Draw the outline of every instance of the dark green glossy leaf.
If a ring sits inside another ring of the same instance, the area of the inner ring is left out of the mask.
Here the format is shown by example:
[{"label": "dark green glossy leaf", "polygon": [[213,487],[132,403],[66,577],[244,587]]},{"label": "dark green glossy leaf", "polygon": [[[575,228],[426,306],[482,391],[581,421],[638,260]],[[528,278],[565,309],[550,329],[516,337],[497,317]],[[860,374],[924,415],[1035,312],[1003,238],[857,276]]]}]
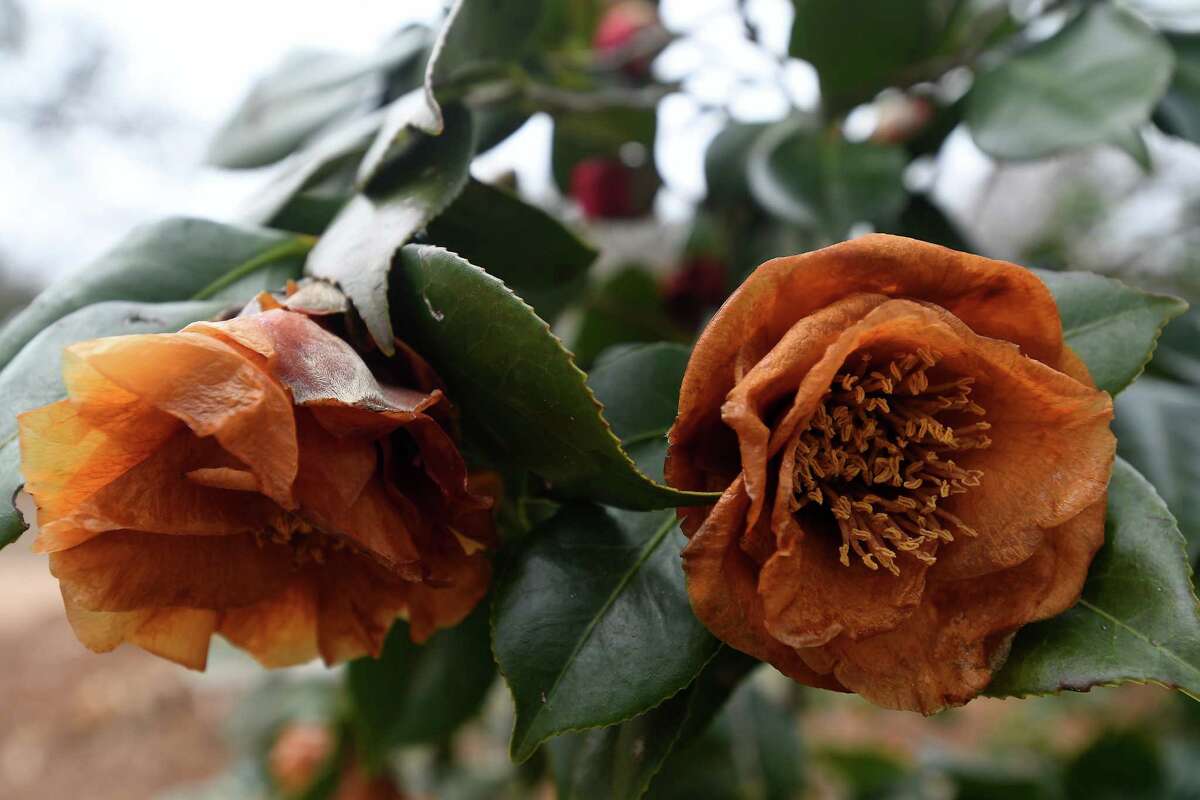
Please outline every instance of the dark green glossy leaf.
[{"label": "dark green glossy leaf", "polygon": [[1116,399],[1113,428],[1118,438],[1118,452],[1152,483],[1175,517],[1188,544],[1189,560],[1194,563],[1200,556],[1200,394],[1192,387],[1187,387],[1147,375],[1142,377]]},{"label": "dark green glossy leaf", "polygon": [[1009,659],[986,690],[993,696],[1044,694],[1066,689],[1083,691],[1095,686],[1130,682],[1163,684],[1200,698],[1200,620],[1184,540],[1167,507],[1148,482],[1123,460],[1117,459],[1109,489],[1105,545],[1094,560],[1079,603],[1058,617],[1025,627],[1016,636]]},{"label": "dark green glossy leaf", "polygon": [[473,263],[482,265],[534,308],[542,319],[552,323],[566,304],[581,290],[586,271],[597,253],[550,215],[502,189],[472,180],[450,206],[428,226],[428,239]]},{"label": "dark green glossy leaf", "polygon": [[676,491],[656,484],[638,472],[605,422],[581,372],[542,320],[495,277],[444,249],[430,246],[404,246],[392,274],[392,305],[399,334],[429,360],[448,385],[450,395],[468,420],[506,453],[509,464],[539,473],[560,494],[591,499],[624,507],[645,509],[711,502],[712,495]]},{"label": "dark green glossy leaf", "polygon": [[1158,800],[1163,797],[1166,786],[1166,767],[1162,753],[1157,743],[1145,733],[1113,730],[1103,734],[1067,765],[1065,777],[1065,800]]},{"label": "dark green glossy leaf", "polygon": [[446,110],[447,123],[444,132],[437,136],[420,135],[420,139],[402,161],[389,167],[388,192],[382,195],[359,194],[353,197],[331,224],[309,256],[305,271],[315,276],[336,281],[351,300],[377,345],[386,355],[394,353],[394,336],[388,306],[388,276],[397,250],[449,205],[466,184],[473,146],[470,116],[458,106],[449,106]]},{"label": "dark green glossy leaf", "polygon": [[412,643],[407,623],[399,620],[393,625],[379,659],[363,658],[350,663],[347,669],[346,685],[358,742],[365,750],[369,764],[375,767],[382,765],[392,747],[445,741],[466,721],[477,713],[495,676],[495,666],[491,656],[487,606],[484,602],[460,625],[437,633],[422,645]]},{"label": "dark green glossy leaf", "polygon": [[680,387],[689,356],[688,347],[669,343],[654,343],[613,349],[599,360],[589,376],[588,381],[597,399],[605,409],[605,416],[624,447],[644,474],[661,483],[667,444],[666,435],[677,412]]},{"label": "dark green glossy leaf", "polygon": [[43,328],[71,312],[93,303],[110,300],[153,302],[216,298],[242,302],[261,289],[280,287],[287,278],[298,277],[303,257],[312,245],[309,238],[275,231],[187,218],[169,218],[136,228],[110,251],[80,271],[53,284],[0,330],[0,368],[6,364]]},{"label": "dark green glossy leaf", "polygon": [[554,737],[547,743],[559,800],[635,800],[644,794],[653,778],[674,748],[687,745],[704,732],[736,686],[751,669],[759,664],[758,660],[722,646],[688,688],[642,715],[617,725]]},{"label": "dark green glossy leaf", "polygon": [[829,242],[845,239],[854,223],[869,222],[878,227],[888,227],[899,215],[908,201],[902,178],[907,158],[902,148],[863,142],[853,142],[809,131],[807,124],[788,121],[779,124],[759,138],[750,156],[749,183],[755,199],[766,209],[784,220],[820,230]]},{"label": "dark green glossy leaf", "polygon": [[1186,310],[1187,304],[1174,297],[1144,292],[1112,279],[1090,273],[1037,271],[1054,295],[1062,320],[1065,341],[1086,363],[1098,387],[1115,395],[1141,374],[1153,354],[1156,342],[1165,325]]},{"label": "dark green glossy leaf", "polygon": [[1173,35],[1167,37],[1175,53],[1175,70],[1168,90],[1157,109],[1157,116],[1163,128],[1170,133],[1200,143],[1200,35]]},{"label": "dark green glossy leaf", "polygon": [[331,53],[300,51],[287,56],[277,68],[256,82],[235,113],[218,132],[209,146],[207,161],[213,165],[232,168],[258,167],[278,161],[291,153],[332,122],[369,109],[382,92],[384,72],[421,59],[430,39],[429,30],[413,25],[402,31],[378,52],[366,57],[357,57]]},{"label": "dark green glossy leaf", "polygon": [[878,91],[889,86],[904,68],[917,61],[930,47],[937,32],[937,22],[930,2],[878,2],[874,0],[793,0],[795,13],[789,50],[791,56],[809,61],[817,70],[824,103],[832,113],[843,113],[858,103],[871,99]]},{"label": "dark green glossy leaf", "polygon": [[379,129],[359,164],[356,174],[356,186],[363,191],[379,192],[382,175],[388,165],[407,154],[425,138],[423,134],[437,136],[443,132],[444,122],[440,112],[436,114],[430,108],[423,88],[417,88],[397,100],[386,109]]},{"label": "dark green glossy leaf", "polygon": [[589,367],[604,350],[616,345],[663,340],[684,341],[688,336],[668,315],[658,280],[646,269],[630,265],[590,287],[584,299],[580,321],[572,343],[572,350],[581,364]]},{"label": "dark green glossy leaf", "polygon": [[1109,143],[1128,149],[1140,147],[1139,127],[1145,124],[1171,78],[1173,58],[1169,47],[1160,35],[1136,17],[1111,4],[1093,4],[1056,35],[1002,62],[977,78],[968,99],[966,121],[979,148],[1000,159],[1031,159],[1089,145]]},{"label": "dark green glossy leaf", "polygon": [[651,800],[687,800],[698,797],[714,800],[740,800],[744,798],[761,798],[765,800],[789,800],[800,795],[803,785],[803,754],[795,716],[773,702],[751,683],[743,683],[710,727],[686,744],[680,744],[654,779],[646,796]]},{"label": "dark green glossy leaf", "polygon": [[22,484],[16,418],[17,414],[60,400],[65,394],[61,378],[61,354],[64,347],[75,342],[111,335],[176,331],[190,322],[211,317],[227,305],[220,301],[151,304],[114,301],[94,304],[67,315],[42,330],[0,372],[0,393],[4,406],[0,413],[0,547],[10,544],[26,529],[20,515],[13,507],[12,500]]},{"label": "dark green glossy leaf", "polygon": [[717,643],[690,611],[679,555],[684,543],[674,511],[642,513],[579,504],[566,506],[530,536],[529,544],[511,559],[498,581],[493,616],[493,649],[514,698],[517,713],[510,750],[517,761],[527,759],[544,740],[558,733],[615,724],[649,710],[687,686],[717,649]]}]

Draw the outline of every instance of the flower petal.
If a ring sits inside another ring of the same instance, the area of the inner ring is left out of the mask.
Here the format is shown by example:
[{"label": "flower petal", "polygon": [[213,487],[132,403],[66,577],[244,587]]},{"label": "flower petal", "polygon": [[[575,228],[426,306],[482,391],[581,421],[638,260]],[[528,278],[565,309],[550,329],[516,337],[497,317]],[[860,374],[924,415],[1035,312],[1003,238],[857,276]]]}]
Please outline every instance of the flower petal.
[{"label": "flower petal", "polygon": [[304,574],[294,579],[282,590],[251,605],[228,609],[221,616],[219,633],[236,646],[247,652],[265,668],[281,668],[305,663],[317,657],[317,602],[312,575]]},{"label": "flower petal", "polygon": [[775,552],[762,568],[757,589],[762,599],[766,627],[773,637],[790,646],[800,648],[820,646],[839,635],[859,639],[893,629],[912,614],[921,599],[928,567],[923,561],[900,555],[898,576],[882,568],[872,571],[855,558],[848,567],[839,562],[838,549],[841,539],[834,526],[809,523],[816,526]]},{"label": "flower petal", "polygon": [[757,565],[736,546],[750,505],[750,499],[739,478],[726,491],[683,551],[683,562],[692,608],[703,624],[718,638],[735,649],[769,662],[788,677],[810,686],[834,689],[842,688],[831,676],[820,675],[808,667],[795,650],[775,639],[764,627],[763,600],[756,587]]},{"label": "flower petal", "polygon": [[159,656],[196,670],[203,670],[206,665],[210,639],[216,625],[217,612],[199,609],[175,608],[148,609],[124,612],[89,611],[74,603],[68,593],[63,594],[67,619],[80,642],[94,652],[101,653],[111,651],[124,642],[129,642]]},{"label": "flower petal", "polygon": [[290,489],[296,474],[298,457],[290,398],[276,382],[233,347],[208,336],[192,333],[115,336],[72,345],[66,352],[140,400],[183,421],[198,436],[214,436],[226,450],[242,461],[259,479],[263,492],[285,508],[293,507]]},{"label": "flower petal", "polygon": [[147,608],[178,607],[221,609],[256,602],[280,590],[295,570],[290,548],[269,542],[259,544],[252,535],[208,536],[176,536],[118,531],[103,534],[73,548],[50,554],[51,573],[60,580],[63,592],[79,607],[97,611],[133,611]]}]

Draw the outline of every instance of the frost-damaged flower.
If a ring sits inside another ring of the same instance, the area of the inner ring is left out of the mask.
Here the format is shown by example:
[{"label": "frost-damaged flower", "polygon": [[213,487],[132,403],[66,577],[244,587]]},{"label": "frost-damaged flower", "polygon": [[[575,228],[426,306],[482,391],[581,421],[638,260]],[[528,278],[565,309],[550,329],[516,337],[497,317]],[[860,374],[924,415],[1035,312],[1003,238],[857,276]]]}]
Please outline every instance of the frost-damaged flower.
[{"label": "frost-damaged flower", "polygon": [[1065,345],[1054,299],[1035,275],[1019,267],[897,237],[876,235],[761,265],[726,303],[701,336],[686,371],[667,467],[668,480],[679,488],[724,491],[715,507],[680,511],[690,540],[683,557],[694,611],[718,637],[809,685],[853,691],[882,706],[931,712],[977,696],[1005,658],[1013,633],[1024,624],[1060,613],[1077,600],[1091,560],[1103,541],[1106,487],[1114,456],[1110,397],[1096,389],[1081,361]]},{"label": "frost-damaged flower", "polygon": [[321,656],[328,664],[379,652],[392,621],[405,616],[417,641],[464,618],[485,592],[491,571],[484,550],[495,542],[488,499],[471,493],[464,463],[447,428],[450,408],[432,370],[411,351],[388,368],[407,388],[381,384],[350,346],[303,314],[275,308],[217,323],[195,323],[179,333],[114,337],[72,345],[63,354],[68,399],[22,415],[19,420],[25,486],[37,503],[40,531],[34,549],[49,553],[51,571],[59,579],[67,615],[79,639],[92,650],[107,652],[124,640],[189,667],[204,668],[211,634],[219,633],[267,666],[286,666]]}]

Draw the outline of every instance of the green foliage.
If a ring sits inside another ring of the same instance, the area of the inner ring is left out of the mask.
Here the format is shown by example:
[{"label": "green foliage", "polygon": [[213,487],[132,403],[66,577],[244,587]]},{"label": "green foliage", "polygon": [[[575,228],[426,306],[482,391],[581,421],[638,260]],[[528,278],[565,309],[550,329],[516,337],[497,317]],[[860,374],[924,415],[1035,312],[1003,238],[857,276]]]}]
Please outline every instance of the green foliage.
[{"label": "green foliage", "polygon": [[1095,558],[1078,604],[1058,617],[1023,628],[1016,637],[1009,659],[986,690],[993,696],[1021,696],[1054,692],[1064,689],[1083,691],[1092,687],[1127,682],[1152,682],[1179,689],[1195,697],[1200,696],[1200,620],[1190,567],[1185,557],[1185,542],[1173,517],[1152,486],[1128,464],[1118,459],[1109,489],[1105,545]]},{"label": "green foliage", "polygon": [[650,709],[688,685],[715,651],[717,643],[691,613],[678,554],[684,543],[673,511],[635,512],[585,505],[567,505],[531,535],[529,543],[511,556],[497,582],[493,622],[495,656],[514,696],[517,715],[511,745],[513,758],[527,759],[538,745],[553,734],[617,723]]},{"label": "green foliage", "polygon": [[4,413],[0,417],[0,548],[14,542],[26,528],[12,501],[22,485],[16,415],[61,399],[65,396],[61,373],[61,356],[63,348],[72,343],[104,336],[175,331],[191,322],[210,317],[224,307],[224,302],[210,301],[155,304],[115,301],[97,303],[70,313],[41,330],[0,372],[0,396],[4,403]]},{"label": "green foliage", "polygon": [[408,246],[401,250],[392,274],[392,306],[400,335],[426,357],[444,379],[462,412],[505,455],[510,464],[531,470],[546,479],[557,493],[633,508],[649,509],[711,501],[711,495],[681,492],[656,484],[639,472],[612,433],[580,371],[543,320],[492,275],[449,252],[432,246]]},{"label": "green foliage", "polygon": [[810,62],[818,71],[822,97],[831,114],[843,113],[855,105],[870,99],[882,89],[894,84],[906,67],[915,62],[929,50],[935,31],[934,3],[925,1],[880,3],[869,0],[793,0],[795,15],[789,49],[790,55]]},{"label": "green foliage", "polygon": [[571,348],[580,364],[590,366],[603,351],[616,345],[664,340],[681,340],[687,337],[668,315],[658,281],[645,269],[635,266],[628,266],[589,288],[582,302],[581,317]]},{"label": "green foliage", "polygon": [[332,222],[310,255],[305,269],[312,275],[336,281],[353,303],[378,347],[388,355],[394,353],[394,337],[388,303],[388,278],[396,252],[452,202],[466,184],[473,145],[470,117],[463,111],[450,107],[445,110],[447,123],[441,135],[415,134],[421,138],[401,160],[390,165],[386,191],[376,188],[377,194],[356,194]]},{"label": "green foliage", "polygon": [[487,604],[483,602],[470,617],[458,626],[437,633],[424,644],[413,644],[407,623],[399,620],[394,624],[379,658],[361,658],[347,666],[346,684],[357,741],[373,769],[379,769],[393,747],[426,743],[436,744],[447,740],[458,727],[477,713],[495,676],[495,665],[491,656]]},{"label": "green foliage", "polygon": [[1161,36],[1135,16],[1107,3],[1094,3],[1055,36],[1003,61],[977,78],[969,98],[966,120],[977,144],[988,154],[1004,159],[1034,159],[1085,146],[1106,143],[1124,148],[1145,164],[1147,156],[1139,131],[1170,82],[1173,59],[1171,50]]},{"label": "green foliage", "polygon": [[423,60],[430,36],[428,29],[410,25],[377,52],[363,58],[311,51],[299,51],[286,56],[276,69],[258,80],[240,106],[210,142],[206,160],[213,165],[231,168],[257,167],[273,163],[290,154],[324,128],[346,117],[367,109],[382,92],[387,71],[402,71],[406,65]]},{"label": "green foliage", "polygon": [[885,227],[893,223],[904,208],[907,199],[902,180],[907,158],[903,150],[897,147],[858,142],[811,131],[805,123],[779,123],[757,140],[749,158],[748,177],[752,195],[764,208],[788,222],[815,229],[828,243],[846,238],[855,223],[866,222]]},{"label": "green foliage", "polygon": [[1039,275],[1054,295],[1062,320],[1065,341],[1086,363],[1098,387],[1114,395],[1132,383],[1150,361],[1157,340],[1165,325],[1186,310],[1187,304],[1177,298],[1144,292],[1112,279],[1089,273],[1039,271]]},{"label": "green foliage", "polygon": [[1104,734],[1068,764],[1065,777],[1066,800],[1153,800],[1163,797],[1166,783],[1166,771],[1162,756],[1156,743],[1144,735],[1133,731],[1113,731]]},{"label": "green foliage", "polygon": [[502,189],[471,180],[451,205],[428,226],[428,239],[473,263],[486,264],[489,272],[499,278],[532,307],[543,320],[553,322],[562,310],[581,290],[587,269],[597,253],[553,217]]},{"label": "green foliage", "polygon": [[227,299],[231,302],[244,302],[260,290],[277,288],[290,278],[298,277],[302,260],[311,246],[311,240],[281,232],[187,218],[169,218],[134,229],[111,250],[78,272],[55,283],[0,329],[0,368],[6,364],[47,325],[88,304],[111,300],[159,302],[193,299]]},{"label": "green foliage", "polygon": [[1118,453],[1150,481],[1176,518],[1187,543],[1188,558],[1193,564],[1200,556],[1200,456],[1200,396],[1195,389],[1145,375],[1116,399],[1113,429],[1118,436]]},{"label": "green foliage", "polygon": [[1194,142],[1200,142],[1200,35],[1172,35],[1167,37],[1175,55],[1175,70],[1168,90],[1157,110],[1157,117],[1166,131]]}]

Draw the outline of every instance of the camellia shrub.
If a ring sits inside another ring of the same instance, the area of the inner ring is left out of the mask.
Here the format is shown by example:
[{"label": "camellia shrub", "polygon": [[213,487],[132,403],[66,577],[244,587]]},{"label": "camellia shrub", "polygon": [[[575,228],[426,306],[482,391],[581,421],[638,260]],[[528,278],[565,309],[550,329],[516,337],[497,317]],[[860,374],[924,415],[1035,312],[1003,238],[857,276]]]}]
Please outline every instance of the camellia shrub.
[{"label": "camellia shrub", "polygon": [[[983,696],[1017,698],[1126,683],[1154,683],[1200,697],[1200,625],[1189,557],[1200,549],[1195,452],[1182,453],[1161,430],[1196,436],[1200,344],[1182,335],[1151,362],[1164,325],[1187,310],[1185,301],[1086,272],[1039,270],[982,256],[905,170],[935,157],[951,130],[964,130],[989,157],[1010,162],[1111,145],[1151,171],[1147,134],[1200,139],[1197,40],[1154,4],[1058,1],[1024,13],[1004,2],[796,0],[788,55],[816,68],[821,105],[766,124],[728,120],[707,150],[707,191],[668,270],[632,263],[594,271],[596,226],[654,226],[656,107],[680,87],[655,76],[654,59],[676,40],[650,1],[457,0],[438,29],[404,27],[367,58],[295,56],[261,79],[210,145],[209,161],[224,168],[274,167],[237,224],[173,217],[138,228],[98,261],[49,287],[0,331],[0,546],[28,537],[61,586],[65,615],[81,644],[100,654],[126,643],[200,671],[217,636],[272,670],[315,661],[346,667],[304,715],[270,692],[250,700],[271,717],[248,748],[265,794],[312,797],[401,797],[394,755],[420,745],[438,753],[421,789],[437,796],[522,797],[553,784],[560,798],[799,796],[804,782],[790,755],[787,709],[745,682],[763,661],[797,684],[928,716]],[[554,120],[549,169],[563,200],[534,206],[509,184],[478,181],[470,165],[538,113]],[[448,743],[481,712],[498,672],[511,697],[510,769],[480,779]],[[722,775],[688,783],[749,746],[770,766],[755,794]],[[1180,407],[1115,403],[1148,366]],[[848,139],[846,117],[874,113],[875,133]],[[730,734],[731,715],[756,720],[752,736]],[[8,501],[25,492],[34,510],[27,519]],[[764,48],[749,14],[743,43]]]}]

